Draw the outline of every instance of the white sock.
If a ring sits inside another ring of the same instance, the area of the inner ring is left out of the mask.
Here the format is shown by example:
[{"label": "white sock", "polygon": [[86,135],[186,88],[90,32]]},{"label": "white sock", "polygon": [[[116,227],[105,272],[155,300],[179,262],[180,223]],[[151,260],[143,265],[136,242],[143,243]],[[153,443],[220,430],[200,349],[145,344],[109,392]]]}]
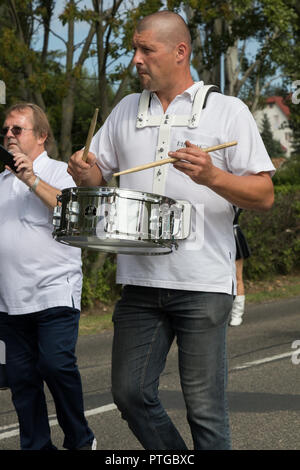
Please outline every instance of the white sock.
[{"label": "white sock", "polygon": [[231,318],[230,325],[240,325],[242,322],[242,317],[244,313],[245,301],[245,295],[237,295],[234,300],[232,309],[231,314]]}]

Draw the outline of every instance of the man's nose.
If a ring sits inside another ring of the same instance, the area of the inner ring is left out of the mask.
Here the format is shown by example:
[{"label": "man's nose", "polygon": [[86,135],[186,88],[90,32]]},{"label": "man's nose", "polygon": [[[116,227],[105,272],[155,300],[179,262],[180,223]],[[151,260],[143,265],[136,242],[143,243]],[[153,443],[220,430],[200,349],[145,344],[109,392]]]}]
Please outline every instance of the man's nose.
[{"label": "man's nose", "polygon": [[12,132],[12,128],[9,128],[5,136],[7,138],[11,137],[15,137],[13,133]]},{"label": "man's nose", "polygon": [[141,53],[140,52],[137,48],[135,51],[135,53],[133,59],[133,63],[134,65],[141,64],[143,62]]}]

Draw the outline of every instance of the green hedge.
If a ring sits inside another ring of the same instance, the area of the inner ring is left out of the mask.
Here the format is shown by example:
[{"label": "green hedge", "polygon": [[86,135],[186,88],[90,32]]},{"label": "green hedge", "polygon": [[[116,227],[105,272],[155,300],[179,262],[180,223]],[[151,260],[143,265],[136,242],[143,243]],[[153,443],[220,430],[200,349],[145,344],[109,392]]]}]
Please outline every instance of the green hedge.
[{"label": "green hedge", "polygon": [[284,185],[286,186],[275,186],[275,200],[273,208],[267,212],[260,213],[252,211],[244,211],[240,218],[240,224],[250,246],[251,252],[251,257],[246,260],[244,266],[244,272],[245,278],[253,280],[262,279],[278,274],[287,274],[300,268],[300,186]]},{"label": "green hedge", "polygon": [[101,302],[105,304],[109,304],[115,301],[120,296],[121,287],[115,283],[116,267],[116,256],[112,254],[106,254],[95,251],[84,250],[82,250],[83,270],[82,308],[91,308],[95,306],[97,302]]}]

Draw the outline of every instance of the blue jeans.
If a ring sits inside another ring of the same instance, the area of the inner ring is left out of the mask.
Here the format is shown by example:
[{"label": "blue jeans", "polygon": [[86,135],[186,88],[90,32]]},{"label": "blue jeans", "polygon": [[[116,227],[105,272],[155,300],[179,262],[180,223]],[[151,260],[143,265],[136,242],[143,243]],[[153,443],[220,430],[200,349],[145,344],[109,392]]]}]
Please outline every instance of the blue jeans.
[{"label": "blue jeans", "polygon": [[114,334],[112,364],[112,391],[115,402],[132,431],[146,450],[187,450],[185,443],[161,404],[158,394],[159,377],[164,368],[168,352],[175,337],[177,341],[180,379],[187,410],[187,416],[193,439],[195,449],[230,449],[231,445],[226,395],[227,368],[226,353],[226,334],[229,314],[231,310],[233,297],[225,294],[130,286],[125,286],[121,300],[117,303],[113,317],[114,325]]},{"label": "blue jeans", "polygon": [[45,381],[54,399],[58,421],[65,435],[64,447],[68,449],[75,449],[83,446],[91,442],[94,436],[88,425],[84,415],[83,397],[81,379],[76,362],[75,349],[78,333],[80,311],[67,307],[57,307],[30,314],[18,315],[10,315],[0,312],[0,336],[6,346],[6,367],[8,383],[12,393],[12,399],[19,419],[21,450],[50,450],[55,449],[51,441],[49,422],[43,382]]}]

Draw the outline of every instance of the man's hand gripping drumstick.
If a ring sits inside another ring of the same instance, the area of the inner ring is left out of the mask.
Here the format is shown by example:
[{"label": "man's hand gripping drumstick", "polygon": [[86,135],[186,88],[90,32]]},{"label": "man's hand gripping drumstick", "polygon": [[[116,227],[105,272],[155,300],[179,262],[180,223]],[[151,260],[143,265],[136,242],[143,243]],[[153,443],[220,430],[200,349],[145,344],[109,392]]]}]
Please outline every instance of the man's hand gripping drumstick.
[{"label": "man's hand gripping drumstick", "polygon": [[232,146],[237,145],[236,141],[223,144],[213,147],[203,149],[195,145],[188,141],[185,141],[186,146],[174,152],[169,152],[169,156],[179,160],[174,162],[174,167],[178,170],[184,173],[192,179],[195,183],[212,187],[214,180],[216,177],[219,170],[213,163],[209,152]]},{"label": "man's hand gripping drumstick", "polygon": [[93,153],[89,151],[90,144],[93,136],[97,120],[98,108],[96,108],[90,127],[85,147],[81,150],[74,153],[70,158],[68,165],[68,172],[73,178],[77,186],[97,186],[106,184],[102,176],[100,169],[96,164],[96,157]]},{"label": "man's hand gripping drumstick", "polygon": [[[174,152],[169,152],[169,155],[175,155],[171,158],[162,159],[162,160],[142,165],[113,174],[113,176],[117,176],[126,174],[140,171],[158,166],[164,165],[170,163],[174,163],[178,162],[178,159],[181,158],[179,152],[186,149],[181,149]],[[200,149],[196,146],[191,144],[187,141],[186,143],[187,147],[192,147],[200,150],[203,152],[210,152],[225,148],[232,146],[237,145],[236,141],[229,142],[221,144],[211,147]]]},{"label": "man's hand gripping drumstick", "polygon": [[[261,203],[261,199],[267,200],[269,192],[271,193],[272,182],[268,172],[262,172],[255,174],[239,176],[231,173],[230,172],[215,166],[207,149],[202,149],[194,145],[187,141],[184,148],[179,149],[175,152],[169,152],[170,157],[174,157],[179,160],[173,164],[175,168],[189,176],[195,183],[206,186],[212,190],[217,194],[233,204],[244,209],[257,209],[262,210]],[[250,193],[252,197],[249,198]]]}]

